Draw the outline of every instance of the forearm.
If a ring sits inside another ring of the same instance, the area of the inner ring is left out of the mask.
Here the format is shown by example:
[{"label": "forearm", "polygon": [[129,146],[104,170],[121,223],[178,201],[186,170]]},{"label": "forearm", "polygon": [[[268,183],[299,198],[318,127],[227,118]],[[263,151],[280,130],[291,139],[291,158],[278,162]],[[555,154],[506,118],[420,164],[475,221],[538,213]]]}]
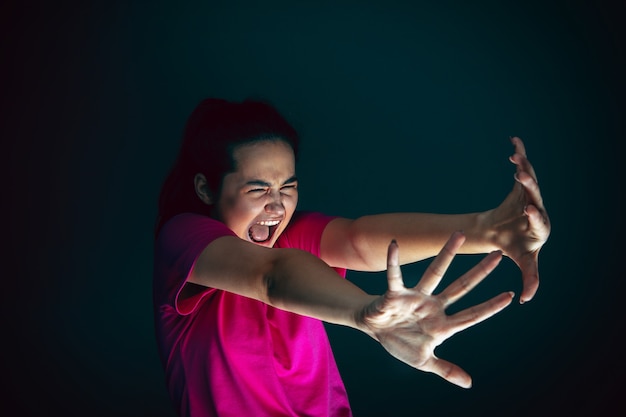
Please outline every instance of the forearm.
[{"label": "forearm", "polygon": [[411,213],[396,213],[365,216],[353,221],[350,234],[353,245],[360,258],[367,260],[368,270],[384,270],[386,266],[386,252],[388,244],[392,239],[396,240],[401,248],[400,255],[400,263],[405,264],[414,262],[434,256],[439,252],[454,231],[462,230],[467,239],[458,252],[467,254],[482,253],[487,253],[498,248],[494,244],[492,228],[488,227],[486,222],[488,211],[479,213],[455,214]]},{"label": "forearm", "polygon": [[205,248],[198,258],[188,278],[188,282],[225,291],[251,298],[284,310],[319,319],[327,322],[360,328],[357,320],[364,306],[372,302],[376,297],[368,295],[349,281],[343,278],[326,263],[310,253],[297,249],[275,248],[266,248],[246,242],[236,237],[227,236],[215,240]]},{"label": "forearm", "polygon": [[341,277],[325,263],[309,253],[293,249],[280,249],[275,251],[277,255],[275,261],[266,278],[267,294],[267,303],[281,309],[319,319],[331,323],[344,325],[362,330],[364,330],[358,320],[363,309],[378,297],[369,295],[347,280]]}]

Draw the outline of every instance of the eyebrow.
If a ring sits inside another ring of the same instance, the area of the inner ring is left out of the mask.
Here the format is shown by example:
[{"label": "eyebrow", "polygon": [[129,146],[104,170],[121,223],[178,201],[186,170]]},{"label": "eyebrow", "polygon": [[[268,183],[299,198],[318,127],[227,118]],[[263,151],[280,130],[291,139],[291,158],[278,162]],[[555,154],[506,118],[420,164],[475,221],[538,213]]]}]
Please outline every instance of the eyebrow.
[{"label": "eyebrow", "polygon": [[[254,186],[269,187],[272,185],[271,184],[265,181],[259,180],[252,180],[245,183],[245,185],[249,186]],[[296,176],[292,176],[280,185],[284,185],[292,183],[299,181],[298,180]]]}]

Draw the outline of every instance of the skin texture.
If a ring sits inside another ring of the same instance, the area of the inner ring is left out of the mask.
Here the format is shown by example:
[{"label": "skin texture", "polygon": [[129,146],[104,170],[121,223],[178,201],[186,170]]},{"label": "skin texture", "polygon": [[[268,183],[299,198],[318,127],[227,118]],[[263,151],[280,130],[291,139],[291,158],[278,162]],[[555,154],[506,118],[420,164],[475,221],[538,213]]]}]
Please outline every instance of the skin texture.
[{"label": "skin texture", "polygon": [[461,254],[489,253],[494,250],[500,250],[517,264],[522,272],[523,288],[520,298],[521,303],[531,300],[536,292],[539,284],[538,265],[538,253],[548,238],[551,228],[550,221],[544,206],[534,170],[527,158],[523,142],[517,137],[511,139],[515,152],[510,158],[516,169],[513,189],[499,206],[486,212],[449,215],[426,213],[394,213],[362,217],[358,219],[337,219],[329,224],[323,235],[321,257],[330,264],[354,270],[371,271],[380,271],[386,268],[386,250],[390,241],[395,238],[402,250],[399,261],[401,265],[426,259],[436,255],[454,231],[463,230],[467,238],[459,250]]},{"label": "skin texture", "polygon": [[471,377],[457,365],[434,356],[434,349],[449,337],[490,317],[509,305],[514,294],[510,292],[501,294],[483,303],[449,316],[444,312],[449,306],[466,294],[485,278],[499,263],[502,257],[499,251],[492,252],[479,263],[452,283],[437,295],[432,294],[443,277],[452,260],[465,239],[463,233],[455,232],[438,255],[429,266],[416,286],[412,288],[405,288],[399,263],[399,246],[394,240],[389,246],[387,260],[388,291],[369,305],[363,314],[362,322],[366,325],[374,338],[378,340],[391,355],[418,369],[436,374],[452,383],[465,388],[471,387]]},{"label": "skin texture", "polygon": [[[242,239],[254,243],[250,237],[249,230],[254,224],[262,222],[279,222],[274,228],[271,238],[261,246],[272,247],[289,222],[296,208],[298,199],[297,180],[295,174],[295,160],[292,148],[282,140],[252,143],[236,148],[233,155],[237,165],[237,171],[226,175],[223,181],[222,191],[213,211],[213,217],[222,222]],[[196,193],[206,204],[212,201],[211,194],[206,187],[206,179],[199,173],[196,177]]]},{"label": "skin texture", "polygon": [[[454,215],[419,213],[400,213],[368,216],[357,219],[335,219],[327,226],[322,237],[321,259],[301,250],[271,248],[295,211],[297,200],[297,185],[293,153],[287,144],[279,140],[259,142],[241,146],[235,150],[236,171],[225,176],[222,192],[213,212],[213,217],[223,222],[237,234],[238,238],[230,236],[215,239],[200,255],[189,277],[188,283],[221,289],[259,300],[275,307],[361,330],[380,342],[390,354],[415,368],[436,374],[454,384],[467,388],[471,386],[471,377],[459,367],[434,355],[434,349],[452,335],[484,320],[500,311],[511,302],[513,294],[508,292],[448,317],[445,310],[487,276],[499,263],[503,254],[513,259],[520,268],[524,285],[520,302],[529,301],[538,289],[538,252],[549,236],[550,226],[533,169],[528,161],[522,140],[512,138],[515,152],[510,159],[516,167],[514,188],[499,206],[486,212]],[[357,270],[387,270],[389,290],[383,295],[370,295],[336,274],[330,265]],[[456,253],[489,253],[483,260],[437,295],[432,294]],[[428,258],[436,256],[415,288],[404,288],[400,265]],[[248,231],[253,224],[269,220],[280,220],[269,241],[262,244],[251,241]],[[212,203],[212,195],[202,177],[197,175],[195,184],[198,197],[207,204]]]},{"label": "skin texture", "polygon": [[[525,147],[521,139],[516,137],[511,139],[515,147],[515,154],[510,157],[510,161],[516,165],[515,179],[517,182],[514,188],[501,205],[490,213],[493,239],[498,247],[517,264],[521,271],[524,286],[521,298],[521,302],[529,301],[535,294],[539,285],[538,262],[539,251],[548,238],[551,230],[551,224],[546,210],[543,201],[535,172],[527,157]],[[501,231],[512,230],[519,232],[511,234]],[[506,213],[517,213],[517,216],[509,217]],[[522,205],[522,213],[518,212]]]}]

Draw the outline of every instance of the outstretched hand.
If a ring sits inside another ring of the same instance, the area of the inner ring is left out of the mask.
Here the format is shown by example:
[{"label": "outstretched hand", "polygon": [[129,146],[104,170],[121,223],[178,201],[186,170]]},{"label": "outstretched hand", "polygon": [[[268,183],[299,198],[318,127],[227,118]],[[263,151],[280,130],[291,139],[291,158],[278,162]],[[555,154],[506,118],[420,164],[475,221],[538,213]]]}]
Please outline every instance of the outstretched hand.
[{"label": "outstretched hand", "polygon": [[378,340],[389,353],[398,359],[420,370],[434,373],[452,383],[465,388],[471,387],[471,377],[457,365],[435,356],[434,351],[437,346],[456,333],[481,322],[505,308],[512,301],[513,293],[503,293],[483,303],[451,315],[445,313],[446,308],[466,294],[486,277],[499,263],[502,257],[499,251],[492,252],[479,263],[452,283],[437,295],[433,293],[465,238],[461,232],[455,232],[429,266],[416,286],[412,288],[405,288],[399,263],[399,249],[395,240],[389,245],[387,265],[388,291],[368,306],[363,312],[362,321],[372,336]]},{"label": "outstretched hand", "polygon": [[516,165],[515,182],[513,189],[499,206],[490,212],[490,221],[493,225],[496,246],[502,250],[503,254],[512,259],[522,271],[523,289],[519,299],[521,303],[531,300],[539,287],[538,262],[538,256],[541,248],[547,240],[551,229],[549,217],[545,208],[534,169],[527,158],[525,147],[521,139],[514,136],[511,140],[515,148],[515,153],[509,158],[512,163]]}]

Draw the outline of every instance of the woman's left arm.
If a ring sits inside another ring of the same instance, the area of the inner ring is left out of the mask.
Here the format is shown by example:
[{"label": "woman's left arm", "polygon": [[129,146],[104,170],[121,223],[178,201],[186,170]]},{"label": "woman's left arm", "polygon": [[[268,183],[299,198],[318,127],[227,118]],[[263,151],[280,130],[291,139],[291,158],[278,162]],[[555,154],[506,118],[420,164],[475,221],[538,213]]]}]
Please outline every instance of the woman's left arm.
[{"label": "woman's left arm", "polygon": [[551,224],[540,191],[534,169],[528,160],[523,142],[518,138],[511,138],[516,152],[508,159],[516,165],[515,182],[513,189],[498,207],[484,212],[461,214],[407,213],[392,213],[360,217],[355,220],[340,218],[331,221],[324,231],[321,248],[321,258],[332,266],[361,271],[383,271],[386,267],[385,252],[389,242],[394,238],[403,249],[400,255],[400,264],[407,264],[435,256],[455,230],[463,230],[466,240],[458,252],[467,254],[488,253],[495,250],[499,250],[514,261],[522,271],[523,287],[520,302],[530,301],[538,289],[538,253],[550,234]]}]

